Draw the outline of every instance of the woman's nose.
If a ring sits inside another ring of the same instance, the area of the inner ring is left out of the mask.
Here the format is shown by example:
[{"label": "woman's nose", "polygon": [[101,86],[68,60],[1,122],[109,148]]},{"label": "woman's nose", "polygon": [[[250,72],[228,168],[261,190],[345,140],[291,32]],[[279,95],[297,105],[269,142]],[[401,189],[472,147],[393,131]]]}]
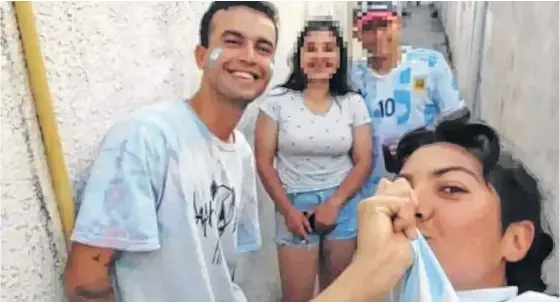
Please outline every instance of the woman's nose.
[{"label": "woman's nose", "polygon": [[435,198],[428,188],[420,186],[416,186],[414,189],[417,199],[418,205],[417,203],[417,208],[415,216],[418,222],[424,222],[428,220],[433,216],[434,212],[434,206]]}]

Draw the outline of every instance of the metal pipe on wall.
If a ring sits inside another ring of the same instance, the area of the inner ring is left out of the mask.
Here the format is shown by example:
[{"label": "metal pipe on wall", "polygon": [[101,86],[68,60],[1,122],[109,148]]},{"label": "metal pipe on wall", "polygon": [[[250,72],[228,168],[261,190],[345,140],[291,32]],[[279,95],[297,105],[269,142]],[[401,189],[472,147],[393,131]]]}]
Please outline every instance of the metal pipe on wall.
[{"label": "metal pipe on wall", "polygon": [[37,33],[35,19],[31,2],[27,1],[13,2],[17,22],[26,63],[29,86],[32,93],[36,113],[41,132],[47,160],[48,168],[53,189],[61,222],[66,239],[69,240],[74,224],[74,205],[72,195],[72,190],[69,179],[58,131],[57,123],[50,94],[46,72],[42,55],[41,56],[40,42]]}]

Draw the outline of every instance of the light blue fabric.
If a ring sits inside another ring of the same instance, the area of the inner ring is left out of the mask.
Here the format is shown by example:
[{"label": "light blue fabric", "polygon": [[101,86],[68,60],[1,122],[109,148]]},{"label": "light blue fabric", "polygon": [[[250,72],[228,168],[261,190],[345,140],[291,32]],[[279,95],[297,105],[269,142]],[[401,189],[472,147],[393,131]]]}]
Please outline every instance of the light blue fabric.
[{"label": "light blue fabric", "polygon": [[411,243],[414,251],[414,260],[413,264],[401,281],[401,286],[392,292],[385,302],[460,302],[454,290],[444,271],[422,234],[418,231],[418,238]]},{"label": "light blue fabric", "polygon": [[507,301],[516,302],[547,302],[558,301],[558,299],[548,295],[529,291],[518,296],[518,288],[514,286],[510,286],[495,288],[488,288],[465,291],[455,291],[451,283],[427,242],[419,231],[417,239],[411,242],[414,253],[414,262],[400,282],[400,286],[394,289],[384,302],[503,302]]},{"label": "light blue fabric", "polygon": [[91,246],[109,248],[120,252],[120,258],[116,261],[112,277],[118,302],[176,302],[223,301],[246,302],[245,297],[233,280],[238,252],[257,250],[261,243],[257,208],[254,160],[250,146],[239,131],[235,131],[235,142],[228,144],[218,141],[198,119],[185,100],[162,102],[136,111],[127,120],[112,127],[105,136],[83,193],[72,240]]}]

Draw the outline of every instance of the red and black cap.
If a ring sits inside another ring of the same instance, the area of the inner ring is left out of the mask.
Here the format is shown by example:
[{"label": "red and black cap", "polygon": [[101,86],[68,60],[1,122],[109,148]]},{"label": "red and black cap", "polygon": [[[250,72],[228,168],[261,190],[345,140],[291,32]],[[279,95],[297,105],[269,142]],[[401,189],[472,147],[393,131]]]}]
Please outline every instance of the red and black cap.
[{"label": "red and black cap", "polygon": [[[358,1],[358,8],[356,12],[356,27],[361,28],[364,24],[373,23],[386,23],[388,21],[396,20],[398,16],[397,8],[395,4],[391,1]],[[379,24],[382,26],[384,24]]]}]

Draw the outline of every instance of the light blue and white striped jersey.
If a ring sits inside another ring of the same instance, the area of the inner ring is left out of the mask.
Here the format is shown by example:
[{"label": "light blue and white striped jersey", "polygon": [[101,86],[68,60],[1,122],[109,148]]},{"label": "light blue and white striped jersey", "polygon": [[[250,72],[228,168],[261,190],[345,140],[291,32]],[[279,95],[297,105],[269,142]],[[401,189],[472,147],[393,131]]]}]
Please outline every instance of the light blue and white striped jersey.
[{"label": "light blue and white striped jersey", "polygon": [[414,261],[412,265],[401,279],[400,285],[394,288],[383,302],[480,302],[550,302],[559,300],[542,293],[527,291],[518,296],[518,288],[515,286],[508,286],[502,287],[477,289],[462,291],[455,291],[450,281],[431,248],[419,231],[417,239],[411,242],[413,249],[414,257]]},{"label": "light blue and white striped jersey", "polygon": [[163,102],[137,110],[127,120],[112,127],[104,138],[82,197],[72,240],[86,245],[114,249],[120,253],[111,275],[118,302],[144,302],[211,301],[246,302],[245,296],[233,281],[238,253],[258,249],[261,243],[256,198],[256,177],[251,147],[239,131],[235,131],[235,142],[225,143],[216,138],[197,117],[185,100]]},{"label": "light blue and white striped jersey", "polygon": [[[465,105],[459,94],[453,74],[443,55],[438,51],[422,48],[402,47],[402,56],[399,65],[386,75],[380,76],[368,67],[366,58],[353,62],[349,74],[350,80],[356,90],[358,90],[365,100],[372,119],[372,123],[375,139],[380,141],[374,145],[374,153],[381,154],[381,145],[390,146],[396,143],[401,136],[411,130],[424,126],[434,126],[439,117],[460,109]],[[375,187],[380,176],[386,174],[382,155],[374,158],[374,169],[369,186]]]}]

